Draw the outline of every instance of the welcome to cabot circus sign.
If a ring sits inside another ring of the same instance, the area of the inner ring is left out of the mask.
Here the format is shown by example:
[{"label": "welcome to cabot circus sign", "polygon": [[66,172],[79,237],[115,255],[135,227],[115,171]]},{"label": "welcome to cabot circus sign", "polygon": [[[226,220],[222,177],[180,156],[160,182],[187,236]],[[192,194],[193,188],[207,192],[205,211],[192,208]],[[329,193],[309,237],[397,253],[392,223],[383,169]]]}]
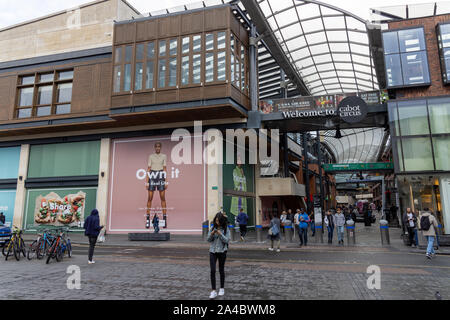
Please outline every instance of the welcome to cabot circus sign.
[{"label": "welcome to cabot circus sign", "polygon": [[381,104],[379,91],[368,92],[340,95],[328,95],[320,96],[265,100],[260,101],[260,111],[265,114],[277,112],[281,113],[285,119],[301,118],[330,117],[338,116],[344,121],[350,123],[357,123],[361,121],[367,116],[368,110],[368,105],[373,104]]}]

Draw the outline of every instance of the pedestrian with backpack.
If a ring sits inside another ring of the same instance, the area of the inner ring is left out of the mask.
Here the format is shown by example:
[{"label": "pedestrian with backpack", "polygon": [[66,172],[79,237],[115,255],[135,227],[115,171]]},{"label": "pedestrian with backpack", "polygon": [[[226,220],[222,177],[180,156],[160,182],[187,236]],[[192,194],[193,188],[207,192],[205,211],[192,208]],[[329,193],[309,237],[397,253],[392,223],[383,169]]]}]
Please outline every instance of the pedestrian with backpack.
[{"label": "pedestrian with backpack", "polygon": [[274,213],[274,214],[270,222],[268,234],[268,238],[269,238],[271,242],[271,246],[272,247],[268,248],[270,252],[274,250],[274,241],[276,244],[276,251],[280,253],[280,225],[281,223],[277,213]]},{"label": "pedestrian with backpack", "polygon": [[95,262],[93,258],[94,251],[98,236],[103,226],[100,226],[99,213],[97,209],[93,209],[91,212],[91,215],[86,218],[84,222],[85,235],[87,236],[89,240],[88,263],[89,264],[94,264]]},{"label": "pedestrian with backpack", "polygon": [[428,244],[427,248],[426,257],[430,259],[435,256],[434,245],[435,240],[436,236],[436,231],[438,227],[438,223],[435,217],[431,213],[428,208],[425,208],[424,211],[420,212],[418,222],[418,228],[422,231],[423,235],[427,240]]}]

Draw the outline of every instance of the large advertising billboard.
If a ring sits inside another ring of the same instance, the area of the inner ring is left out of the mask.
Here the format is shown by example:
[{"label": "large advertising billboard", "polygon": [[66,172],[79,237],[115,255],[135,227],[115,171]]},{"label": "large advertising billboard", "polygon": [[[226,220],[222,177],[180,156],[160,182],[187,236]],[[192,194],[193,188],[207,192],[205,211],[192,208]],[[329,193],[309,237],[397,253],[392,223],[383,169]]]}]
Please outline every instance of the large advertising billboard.
[{"label": "large advertising billboard", "polygon": [[96,206],[97,187],[86,187],[72,188],[40,189],[32,189],[27,191],[27,196],[25,212],[24,228],[28,230],[34,230],[38,227],[60,227],[83,228],[85,219]]},{"label": "large advertising billboard", "polygon": [[170,136],[159,136],[124,139],[117,139],[112,142],[109,200],[108,231],[112,233],[145,232],[153,232],[153,225],[147,223],[147,214],[152,221],[155,214],[159,217],[161,232],[192,233],[200,233],[202,224],[207,218],[206,203],[206,176],[207,164],[174,164],[171,157],[172,148],[180,142],[171,140]]}]

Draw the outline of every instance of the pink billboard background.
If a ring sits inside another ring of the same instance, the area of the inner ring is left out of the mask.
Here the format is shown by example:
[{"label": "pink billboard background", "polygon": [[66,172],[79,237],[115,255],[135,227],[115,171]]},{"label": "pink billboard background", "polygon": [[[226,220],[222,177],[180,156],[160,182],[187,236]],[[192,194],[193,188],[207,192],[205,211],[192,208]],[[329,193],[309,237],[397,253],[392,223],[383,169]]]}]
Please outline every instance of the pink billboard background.
[{"label": "pink billboard background", "polygon": [[[121,139],[113,140],[112,145],[109,197],[109,212],[107,230],[112,233],[145,232],[153,232],[153,224],[149,229],[145,229],[148,192],[146,185],[147,178],[143,179],[144,173],[148,168],[148,156],[155,152],[154,144],[158,141],[162,143],[161,153],[166,154],[167,158],[167,175],[168,187],[166,191],[167,213],[167,228],[161,228],[159,232],[192,233],[201,233],[202,222],[206,219],[206,164],[189,165],[185,164],[179,165],[174,165],[171,160],[172,147],[180,142],[171,142],[169,135],[160,137]],[[159,192],[155,190],[151,208],[161,208]],[[158,216],[162,221],[162,212]],[[178,178],[176,173],[178,168]]]}]

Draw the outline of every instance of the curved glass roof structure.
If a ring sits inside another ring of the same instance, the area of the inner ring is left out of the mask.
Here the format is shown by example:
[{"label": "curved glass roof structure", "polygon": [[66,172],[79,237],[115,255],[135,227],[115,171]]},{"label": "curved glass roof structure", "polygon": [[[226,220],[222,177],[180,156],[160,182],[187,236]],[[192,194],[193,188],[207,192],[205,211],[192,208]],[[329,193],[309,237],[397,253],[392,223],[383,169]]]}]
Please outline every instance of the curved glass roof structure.
[{"label": "curved glass roof structure", "polygon": [[385,134],[387,134],[383,128],[367,128],[363,129],[341,129],[342,138],[338,139],[334,137],[337,131],[333,130],[323,132],[324,142],[334,154],[336,158],[336,163],[364,163],[377,162],[379,153],[384,151],[386,140]]},{"label": "curved glass roof structure", "polygon": [[268,22],[272,32],[282,47],[284,52],[300,75],[309,89],[312,95],[317,95],[350,92],[378,90],[378,85],[367,33],[366,21],[346,11],[321,2],[310,0],[257,0],[258,5]]}]

